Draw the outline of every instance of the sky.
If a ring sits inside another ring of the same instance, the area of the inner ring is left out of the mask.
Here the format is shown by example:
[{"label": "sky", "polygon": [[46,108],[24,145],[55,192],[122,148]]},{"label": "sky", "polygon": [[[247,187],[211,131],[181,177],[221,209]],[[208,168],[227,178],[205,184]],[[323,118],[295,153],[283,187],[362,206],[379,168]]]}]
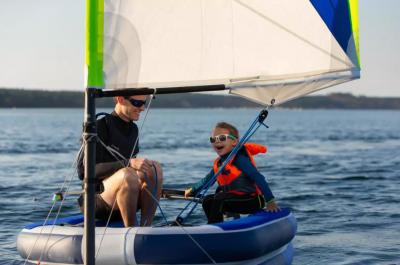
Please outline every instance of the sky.
[{"label": "sky", "polygon": [[[7,88],[41,89],[52,90],[84,90],[84,26],[85,0],[0,0],[0,87]],[[359,24],[362,79],[326,89],[318,94],[342,92],[358,95],[380,97],[400,97],[399,83],[400,79],[400,17],[398,13],[400,6],[400,0],[359,0]]]}]

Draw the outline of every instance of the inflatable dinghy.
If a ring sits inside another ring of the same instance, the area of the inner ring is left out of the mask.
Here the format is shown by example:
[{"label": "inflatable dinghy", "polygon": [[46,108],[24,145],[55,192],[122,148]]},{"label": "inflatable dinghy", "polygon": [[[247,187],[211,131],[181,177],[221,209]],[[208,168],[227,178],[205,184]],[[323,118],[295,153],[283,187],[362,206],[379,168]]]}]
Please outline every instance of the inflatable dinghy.
[{"label": "inflatable dinghy", "polygon": [[[130,264],[215,264],[234,265],[288,264],[292,263],[293,253],[291,242],[295,235],[297,225],[294,217],[288,209],[282,209],[279,213],[270,213],[264,211],[238,219],[210,225],[188,226],[140,227],[124,228],[121,223],[114,223],[107,228],[95,264],[121,265]],[[29,256],[28,261],[36,263],[40,259],[40,264],[83,264],[83,216],[79,215],[60,219],[55,222],[50,220],[44,227],[42,223],[34,223],[27,226],[20,232],[17,242],[17,247],[21,256],[25,259]],[[96,232],[96,247],[98,247],[105,229],[104,224],[97,223]]]}]

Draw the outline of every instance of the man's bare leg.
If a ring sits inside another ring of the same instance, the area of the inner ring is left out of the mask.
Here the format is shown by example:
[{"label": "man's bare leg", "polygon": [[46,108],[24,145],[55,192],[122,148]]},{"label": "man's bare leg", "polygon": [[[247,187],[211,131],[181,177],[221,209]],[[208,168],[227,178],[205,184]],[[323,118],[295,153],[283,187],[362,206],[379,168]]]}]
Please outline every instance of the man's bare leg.
[{"label": "man's bare leg", "polygon": [[[162,185],[163,179],[163,174],[162,169],[159,163],[155,161],[153,161],[156,170],[156,174],[154,174],[154,169],[147,173],[147,179],[141,171],[138,174],[142,183],[141,188],[140,196],[141,208],[141,215],[140,226],[149,226],[151,225],[157,208],[157,204],[160,198],[161,194]],[[157,199],[157,202],[154,200]],[[147,182],[150,181],[150,183]]]},{"label": "man's bare leg", "polygon": [[139,178],[135,170],[131,168],[127,167],[119,170],[111,176],[103,181],[104,191],[101,196],[106,203],[111,207],[113,206],[115,199],[116,201],[114,209],[119,209],[122,217],[123,221],[125,227],[130,227],[135,226],[137,206],[140,192]]}]

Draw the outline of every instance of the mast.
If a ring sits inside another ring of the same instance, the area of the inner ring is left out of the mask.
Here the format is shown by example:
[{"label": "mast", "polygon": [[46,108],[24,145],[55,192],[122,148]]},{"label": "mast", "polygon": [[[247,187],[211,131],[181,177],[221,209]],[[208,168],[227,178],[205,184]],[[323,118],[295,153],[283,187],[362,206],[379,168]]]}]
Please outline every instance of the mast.
[{"label": "mast", "polygon": [[84,161],[85,165],[84,180],[84,197],[85,201],[84,208],[85,208],[84,215],[84,250],[85,248],[84,261],[84,265],[95,265],[95,187],[95,173],[96,151],[96,144],[97,134],[95,113],[96,113],[95,103],[96,91],[104,86],[103,81],[103,27],[104,29],[103,10],[104,5],[103,1],[93,0],[86,0],[86,53],[85,108],[84,128],[83,139],[85,146],[85,156]]},{"label": "mast", "polygon": [[93,88],[87,88],[85,92],[85,108],[84,131],[83,136],[85,144],[85,154],[84,191],[84,230],[85,246],[84,265],[95,265],[95,210],[94,212],[95,204],[95,183],[96,139],[97,135],[95,114],[95,98],[92,92]]}]

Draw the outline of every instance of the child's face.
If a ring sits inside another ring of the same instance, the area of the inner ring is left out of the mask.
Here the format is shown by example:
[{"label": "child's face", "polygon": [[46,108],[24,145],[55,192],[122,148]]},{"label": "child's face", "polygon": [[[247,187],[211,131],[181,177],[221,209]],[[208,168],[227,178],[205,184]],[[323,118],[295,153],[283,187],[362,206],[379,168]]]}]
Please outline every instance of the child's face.
[{"label": "child's face", "polygon": [[[224,141],[219,141],[219,139],[215,139],[217,140],[212,144],[212,146],[216,153],[220,156],[222,156],[228,153],[237,145],[238,141],[237,139],[233,139],[230,137],[224,137],[227,139]],[[221,135],[230,135],[229,130],[222,128],[215,128],[212,133],[213,137]]]}]

